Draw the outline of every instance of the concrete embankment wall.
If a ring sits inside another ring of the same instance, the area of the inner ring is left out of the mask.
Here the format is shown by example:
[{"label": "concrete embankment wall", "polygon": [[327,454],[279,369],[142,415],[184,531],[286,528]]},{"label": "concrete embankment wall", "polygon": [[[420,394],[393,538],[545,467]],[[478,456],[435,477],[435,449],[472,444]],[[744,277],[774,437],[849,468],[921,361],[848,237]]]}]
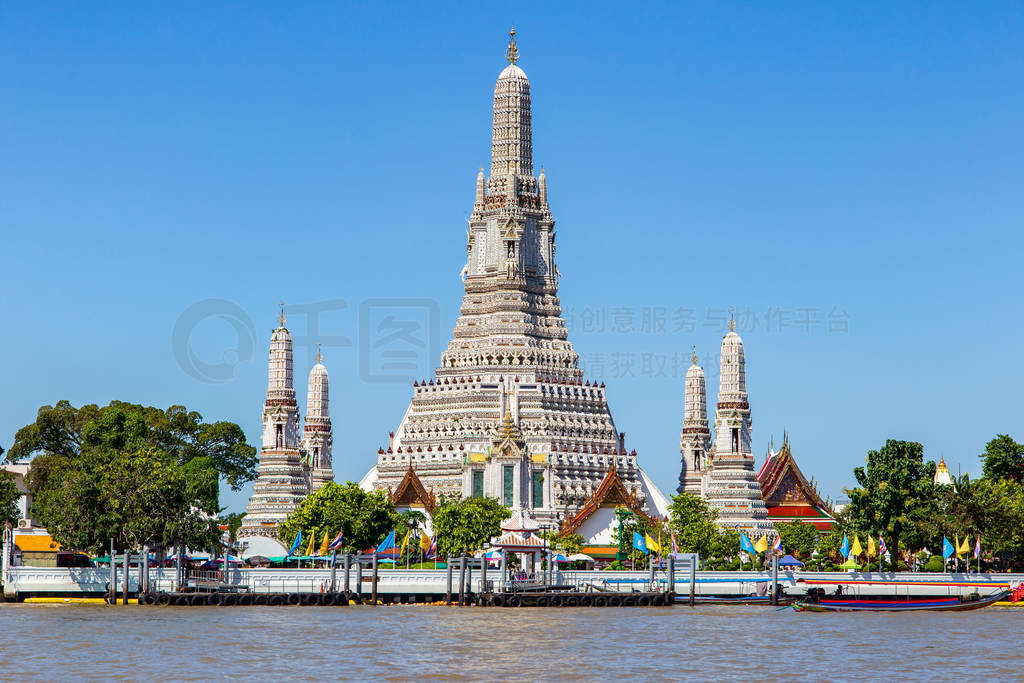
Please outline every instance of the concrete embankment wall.
[{"label": "concrete embankment wall", "polygon": [[[784,591],[791,594],[804,594],[808,588],[819,586],[832,593],[841,584],[846,595],[964,595],[977,592],[984,596],[1005,586],[1024,582],[1024,574],[975,574],[780,572],[779,581]],[[102,594],[108,590],[109,568],[54,568],[10,567],[3,593],[9,598],[37,595],[75,595]],[[275,593],[328,591],[330,587],[330,569],[233,569],[228,572],[228,582],[255,592]],[[379,571],[378,593],[443,594],[447,589],[448,570],[417,570],[383,569]],[[556,574],[555,581],[580,587],[625,592],[649,589],[650,574],[646,571],[564,571]],[[696,572],[695,594],[700,595],[742,595],[755,593],[771,580],[769,572],[703,572]],[[150,569],[150,580],[156,591],[175,591],[173,568]],[[675,589],[678,594],[687,594],[690,588],[688,571],[676,571]],[[655,572],[656,589],[666,589],[668,576],[666,572]],[[132,568],[128,590],[133,593],[138,590],[137,568]],[[370,593],[370,569],[363,569],[362,593]],[[496,588],[499,577],[497,570],[490,570],[487,577],[490,590]],[[480,571],[472,572],[473,591],[482,591]],[[336,581],[338,591],[344,588],[344,571],[338,568]],[[350,590],[357,591],[356,571],[350,573]],[[458,570],[453,581],[458,586]],[[119,572],[119,588],[123,579]],[[910,585],[892,585],[905,582]]]}]

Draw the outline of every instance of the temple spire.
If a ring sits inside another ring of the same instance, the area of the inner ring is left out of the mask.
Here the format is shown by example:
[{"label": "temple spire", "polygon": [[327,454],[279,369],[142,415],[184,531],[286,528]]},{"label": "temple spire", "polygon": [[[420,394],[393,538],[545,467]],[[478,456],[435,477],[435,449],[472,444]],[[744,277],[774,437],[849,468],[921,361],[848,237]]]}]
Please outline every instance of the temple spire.
[{"label": "temple spire", "polygon": [[283,301],[280,304],[280,308],[279,327],[284,328],[286,320],[284,307],[285,305]]},{"label": "temple spire", "polygon": [[[515,63],[519,56],[514,40],[513,29],[507,53],[509,64],[500,74],[494,89],[491,176],[492,180],[509,176],[533,176],[530,85],[525,73]],[[507,192],[510,188],[500,188]]]},{"label": "temple spire", "polygon": [[506,51],[506,58],[510,64],[514,65],[519,58],[519,54],[517,46],[515,42],[515,30],[512,26],[510,33],[509,45]]}]

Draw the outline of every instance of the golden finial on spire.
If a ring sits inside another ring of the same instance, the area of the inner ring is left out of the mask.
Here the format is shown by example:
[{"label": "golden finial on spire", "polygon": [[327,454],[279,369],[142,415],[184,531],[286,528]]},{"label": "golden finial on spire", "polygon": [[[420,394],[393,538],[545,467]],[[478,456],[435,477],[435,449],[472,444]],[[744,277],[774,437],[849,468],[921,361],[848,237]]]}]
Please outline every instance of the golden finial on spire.
[{"label": "golden finial on spire", "polygon": [[697,361],[698,361],[696,352],[695,351],[695,345],[692,345],[692,361],[694,365],[697,365]]},{"label": "golden finial on spire", "polygon": [[729,328],[730,332],[735,332],[735,327],[734,308],[730,307],[730,315]]},{"label": "golden finial on spire", "polygon": [[506,53],[506,57],[510,64],[515,64],[519,57],[519,53],[515,41],[515,31],[513,26],[510,32],[510,41]]},{"label": "golden finial on spire", "polygon": [[279,326],[284,327],[286,319],[285,317],[284,306],[285,305],[283,301],[280,301],[280,309]]},{"label": "golden finial on spire", "polygon": [[321,364],[323,359],[321,349],[321,345],[318,341],[317,348],[317,364]]}]

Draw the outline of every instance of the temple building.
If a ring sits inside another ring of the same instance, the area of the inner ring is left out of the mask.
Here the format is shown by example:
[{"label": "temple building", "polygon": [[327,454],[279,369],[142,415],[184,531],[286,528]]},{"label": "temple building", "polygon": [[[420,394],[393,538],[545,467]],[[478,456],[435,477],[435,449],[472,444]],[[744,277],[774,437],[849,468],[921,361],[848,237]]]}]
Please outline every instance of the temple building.
[{"label": "temple building", "polygon": [[[530,81],[517,63],[519,56],[513,31],[506,55],[508,62],[494,88],[490,173],[479,170],[466,238],[466,262],[462,272],[465,292],[453,336],[432,379],[413,382],[411,401],[397,429],[379,450],[376,463],[360,482],[366,490],[385,490],[404,504],[427,505],[425,498],[489,496],[549,527],[568,522],[591,504],[612,471],[624,497],[646,514],[664,516],[669,502],[639,466],[636,451],[629,449],[610,412],[604,384],[585,379],[566,329],[558,296],[559,272],[555,259],[555,220],[550,209],[547,179],[543,170],[534,176]],[[591,525],[612,525],[611,508],[597,506],[605,512]]]},{"label": "temple building", "polygon": [[791,452],[787,434],[784,433],[782,448],[776,453],[770,451],[767,459],[757,476],[761,489],[761,494],[772,522],[785,522],[800,521],[812,524],[820,531],[830,531],[835,522],[832,508],[829,502],[822,499],[813,480],[808,481],[798,466]]},{"label": "temple building", "polygon": [[940,457],[940,461],[937,466],[933,479],[933,485],[940,485],[953,486],[954,484],[951,474],[944,460],[944,457]]},{"label": "temple building", "polygon": [[703,370],[697,365],[695,352],[685,381],[683,430],[681,440],[682,467],[678,492],[687,491],[705,497],[718,516],[717,521],[720,526],[735,528],[753,535],[761,535],[773,529],[755,472],[751,441],[751,416],[746,387],[745,356],[742,340],[735,330],[735,322],[731,318],[728,332],[723,338],[720,361],[720,386],[715,420],[714,447],[708,448],[711,441],[706,404],[706,388]]},{"label": "temple building", "polygon": [[272,332],[268,366],[268,387],[262,416],[263,430],[258,472],[239,536],[262,536],[276,538],[278,525],[311,493],[333,478],[331,459],[332,432],[329,409],[327,372],[320,353],[309,377],[307,415],[304,433],[300,439],[299,416],[294,385],[293,346],[290,331],[286,328],[283,304],[278,327]]}]

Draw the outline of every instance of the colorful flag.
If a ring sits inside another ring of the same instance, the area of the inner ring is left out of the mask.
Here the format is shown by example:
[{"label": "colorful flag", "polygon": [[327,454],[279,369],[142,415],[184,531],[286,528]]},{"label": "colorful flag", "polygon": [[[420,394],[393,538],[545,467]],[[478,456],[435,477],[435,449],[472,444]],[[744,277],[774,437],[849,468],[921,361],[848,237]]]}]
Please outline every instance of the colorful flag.
[{"label": "colorful flag", "polygon": [[840,548],[840,552],[842,557],[847,558],[849,557],[851,547],[848,538],[844,532],[843,540]]},{"label": "colorful flag", "polygon": [[326,555],[328,551],[329,543],[329,532],[325,529],[324,535],[319,551],[318,555]]},{"label": "colorful flag", "polygon": [[759,553],[766,552],[768,548],[767,536],[762,535],[755,543],[754,546],[755,551]]},{"label": "colorful flag", "polygon": [[426,559],[432,559],[436,557],[437,551],[437,535],[435,534],[431,539],[429,547],[426,552]]},{"label": "colorful flag", "polygon": [[427,552],[431,545],[431,539],[424,533],[426,532],[421,531],[421,538],[419,544],[422,551]]},{"label": "colorful flag", "polygon": [[942,555],[944,560],[945,560],[952,556],[955,550],[953,546],[947,538],[943,536],[943,544]]},{"label": "colorful flag", "polygon": [[288,553],[289,557],[290,556],[294,555],[296,551],[299,547],[302,541],[302,532],[300,528],[292,544]]},{"label": "colorful flag", "polygon": [[313,556],[315,549],[315,527],[311,534],[309,544],[306,551],[305,556]]},{"label": "colorful flag", "polygon": [[962,556],[970,552],[970,549],[968,541],[968,537],[966,535],[962,542],[958,547],[957,554],[961,559],[966,559]]},{"label": "colorful flag", "polygon": [[858,557],[862,552],[862,548],[859,541],[859,536],[855,535],[851,548],[850,552],[853,557]]},{"label": "colorful flag", "polygon": [[781,536],[776,534],[772,547],[774,552],[779,555],[783,555],[784,553],[782,545]]},{"label": "colorful flag", "polygon": [[756,550],[754,546],[750,540],[745,533],[741,533],[740,542],[740,549],[742,552],[746,552],[752,556],[756,554]]},{"label": "colorful flag", "polygon": [[332,551],[341,549],[343,542],[343,530],[339,530],[339,532],[335,538],[331,542],[327,549]]},{"label": "colorful flag", "polygon": [[874,540],[869,534],[867,538],[868,542],[867,553],[869,557],[876,557],[876,549],[875,545]]},{"label": "colorful flag", "polygon": [[672,553],[674,556],[679,554],[678,548],[675,537],[674,530],[671,534],[671,543]]},{"label": "colorful flag", "polygon": [[408,545],[411,533],[411,529],[408,530],[403,539],[401,546],[401,553],[404,554]]},{"label": "colorful flag", "polygon": [[657,552],[661,551],[660,544],[653,539],[645,532],[644,538],[646,547],[648,551]]},{"label": "colorful flag", "polygon": [[388,536],[378,546],[374,552],[381,552],[393,548],[395,545],[395,531],[392,529]]},{"label": "colorful flag", "polygon": [[645,538],[638,533],[639,532],[633,531],[633,548],[640,550],[645,554],[649,554],[649,551],[645,542]]},{"label": "colorful flag", "polygon": [[980,553],[981,549],[980,542],[980,534],[976,539],[976,543],[974,549],[974,558],[976,559],[980,558]]},{"label": "colorful flag", "polygon": [[884,540],[880,535],[879,540],[879,554],[883,556],[887,553],[887,548]]}]

